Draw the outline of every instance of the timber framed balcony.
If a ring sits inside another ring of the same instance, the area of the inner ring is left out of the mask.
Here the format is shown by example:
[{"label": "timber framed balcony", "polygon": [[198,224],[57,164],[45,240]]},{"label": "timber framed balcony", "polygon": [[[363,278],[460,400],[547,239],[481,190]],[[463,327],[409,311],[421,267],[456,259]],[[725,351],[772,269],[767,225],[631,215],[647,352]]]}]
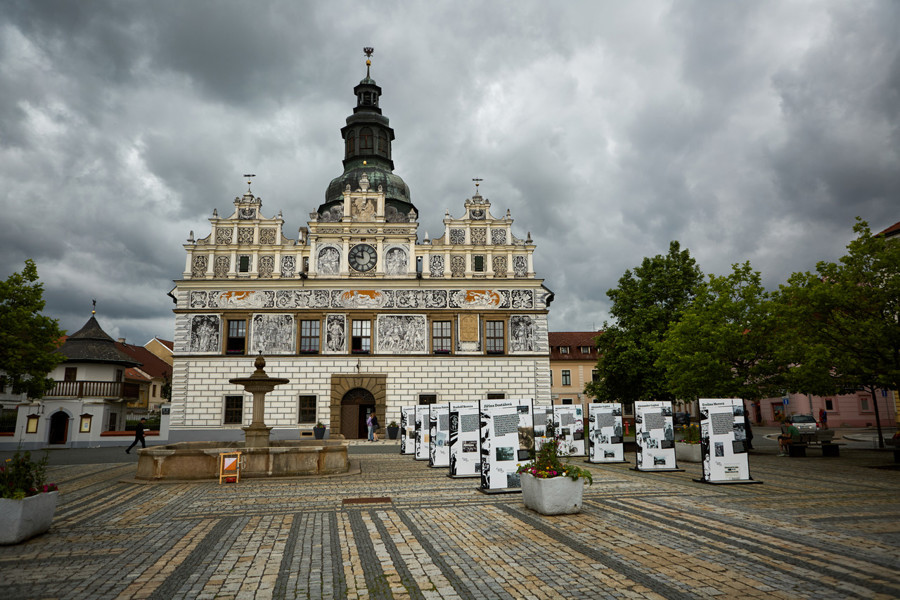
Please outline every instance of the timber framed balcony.
[{"label": "timber framed balcony", "polygon": [[99,381],[56,381],[54,388],[44,396],[49,397],[101,398],[112,399],[123,399],[134,400],[140,397],[140,384],[121,382]]}]

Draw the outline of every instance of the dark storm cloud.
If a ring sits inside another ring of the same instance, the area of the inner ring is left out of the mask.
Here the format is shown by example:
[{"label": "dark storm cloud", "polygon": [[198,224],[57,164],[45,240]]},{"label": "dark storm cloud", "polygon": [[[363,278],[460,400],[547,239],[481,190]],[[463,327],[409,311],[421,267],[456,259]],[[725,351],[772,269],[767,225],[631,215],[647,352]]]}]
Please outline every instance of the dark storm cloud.
[{"label": "dark storm cloud", "polygon": [[381,105],[395,130],[394,161],[420,213],[419,235],[441,236],[445,210],[458,217],[477,177],[496,217],[511,211],[516,236],[533,235],[536,271],[556,294],[550,317],[554,331],[598,328],[607,314],[606,290],[645,256],[664,253],[674,238],[691,251],[706,272],[725,273],[730,264],[750,259],[771,287],[822,259],[837,259],[850,237],[853,216],[862,215],[877,231],[897,221],[900,88],[899,9],[896,3],[767,2],[539,3],[414,2],[395,5],[341,2],[58,2],[8,2],[0,16],[0,184],[5,218],[0,221],[0,248],[9,273],[30,257],[37,261],[51,312],[70,332],[82,327],[95,297],[101,322],[110,334],[141,344],[154,335],[172,337],[172,304],[166,293],[184,269],[184,238],[206,236],[213,208],[230,215],[233,198],[246,189],[242,173],[257,173],[253,186],[267,217],[283,211],[289,238],[323,200],[325,187],[342,170],[340,128],[355,103],[351,88],[365,75],[361,46],[376,47],[372,74],[384,91]]}]

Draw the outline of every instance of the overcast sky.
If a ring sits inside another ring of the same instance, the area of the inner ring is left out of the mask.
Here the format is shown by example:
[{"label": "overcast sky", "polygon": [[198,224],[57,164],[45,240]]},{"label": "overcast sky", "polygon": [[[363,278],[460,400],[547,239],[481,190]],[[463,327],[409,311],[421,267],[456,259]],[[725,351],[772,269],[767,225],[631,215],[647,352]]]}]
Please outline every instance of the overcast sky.
[{"label": "overcast sky", "polygon": [[365,74],[363,46],[374,46],[372,76],[384,90],[380,105],[395,131],[393,159],[419,211],[419,237],[441,235],[444,211],[459,218],[477,176],[496,216],[511,210],[516,235],[533,234],[536,272],[557,295],[550,312],[551,331],[593,330],[609,317],[606,291],[644,257],[666,252],[672,239],[689,249],[705,273],[725,274],[732,263],[750,260],[770,288],[821,260],[837,260],[852,237],[853,217],[862,216],[876,232],[900,221],[900,2],[468,2],[386,2],[13,1],[0,10],[0,248],[3,278],[33,258],[45,287],[46,312],[72,334],[86,322],[96,297],[99,322],[109,334],[141,345],[154,336],[173,339],[172,301],[166,295],[185,267],[183,243],[192,229],[198,238],[208,234],[212,209],[230,215],[233,199],[247,188],[241,174],[256,173],[252,191],[261,197],[265,217],[283,211],[290,239],[322,201],[328,182],[342,172],[343,147],[339,131],[356,102],[351,90]]}]

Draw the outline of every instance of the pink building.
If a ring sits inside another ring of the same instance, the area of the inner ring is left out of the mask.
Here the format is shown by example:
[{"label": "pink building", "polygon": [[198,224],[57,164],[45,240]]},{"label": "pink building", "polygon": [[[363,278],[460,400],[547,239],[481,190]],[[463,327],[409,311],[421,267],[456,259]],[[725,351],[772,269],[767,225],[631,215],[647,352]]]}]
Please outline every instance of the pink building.
[{"label": "pink building", "polygon": [[[818,422],[822,408],[826,411],[828,426],[832,428],[849,427],[867,427],[875,425],[875,407],[871,393],[867,391],[858,391],[852,393],[820,397],[803,394],[790,394],[786,405],[783,398],[764,398],[754,407],[756,414],[750,414],[754,421],[767,425],[778,425],[783,417],[796,414],[812,414]],[[875,396],[882,426],[894,427],[897,422],[897,407],[900,400],[896,391],[884,390],[877,390]]]}]

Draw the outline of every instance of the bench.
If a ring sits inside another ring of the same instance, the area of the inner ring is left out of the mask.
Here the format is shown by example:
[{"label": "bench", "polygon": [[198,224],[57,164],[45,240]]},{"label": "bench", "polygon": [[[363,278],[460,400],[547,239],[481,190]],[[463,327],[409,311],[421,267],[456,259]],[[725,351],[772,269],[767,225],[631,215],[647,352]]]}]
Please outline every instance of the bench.
[{"label": "bench", "polygon": [[820,430],[812,434],[803,434],[793,436],[792,441],[789,447],[789,457],[806,457],[806,448],[817,448],[821,449],[823,457],[840,457],[840,447],[844,443],[833,442],[834,435],[834,431],[828,430]]}]

